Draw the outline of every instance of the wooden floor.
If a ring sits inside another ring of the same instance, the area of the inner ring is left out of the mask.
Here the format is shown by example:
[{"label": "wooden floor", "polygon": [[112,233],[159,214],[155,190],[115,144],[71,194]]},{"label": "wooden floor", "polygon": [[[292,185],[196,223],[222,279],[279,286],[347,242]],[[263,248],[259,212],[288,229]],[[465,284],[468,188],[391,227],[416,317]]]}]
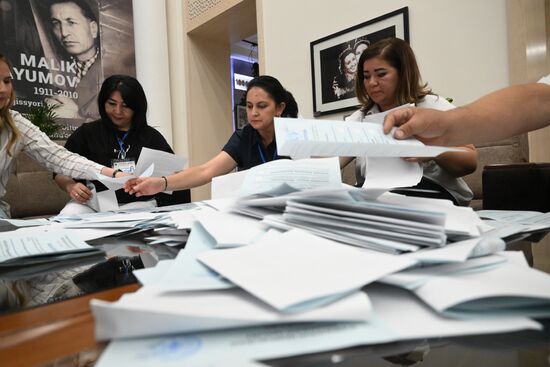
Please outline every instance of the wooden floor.
[{"label": "wooden floor", "polygon": [[94,320],[90,310],[89,303],[92,298],[115,302],[123,293],[133,292],[139,288],[138,284],[134,284],[88,295],[49,305],[10,314],[0,317],[0,364],[11,367],[44,365],[79,353],[86,350],[100,349],[105,345],[96,342],[94,334]]}]

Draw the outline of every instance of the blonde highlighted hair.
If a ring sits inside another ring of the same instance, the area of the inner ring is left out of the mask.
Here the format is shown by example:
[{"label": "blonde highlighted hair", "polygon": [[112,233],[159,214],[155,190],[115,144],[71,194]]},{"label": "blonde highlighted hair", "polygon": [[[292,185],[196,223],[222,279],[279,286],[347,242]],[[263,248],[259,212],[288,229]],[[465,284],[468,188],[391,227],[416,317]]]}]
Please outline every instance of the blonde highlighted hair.
[{"label": "blonde highlighted hair", "polygon": [[[4,129],[8,129],[9,137],[6,149],[9,156],[13,155],[12,154],[12,148],[16,142],[20,137],[20,133],[16,126],[11,115],[10,110],[15,100],[15,93],[13,87],[12,87],[8,102],[0,109],[0,134]],[[11,64],[9,61],[4,55],[0,54],[0,63],[5,63],[8,67],[11,74],[12,68]]]}]

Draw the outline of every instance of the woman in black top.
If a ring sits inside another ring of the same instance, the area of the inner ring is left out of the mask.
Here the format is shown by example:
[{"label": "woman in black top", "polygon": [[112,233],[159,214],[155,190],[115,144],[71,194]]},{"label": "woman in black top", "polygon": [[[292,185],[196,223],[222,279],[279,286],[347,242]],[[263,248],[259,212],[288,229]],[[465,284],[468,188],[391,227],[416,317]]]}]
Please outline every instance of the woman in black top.
[{"label": "woman in black top", "polygon": [[237,167],[241,169],[248,169],[263,163],[281,158],[277,154],[274,132],[274,117],[298,117],[298,106],[291,93],[287,91],[276,78],[265,75],[253,79],[248,83],[246,96],[248,125],[240,131],[234,133],[218,155],[200,166],[192,167],[178,173],[164,177],[158,177],[140,178],[128,181],[125,186],[126,191],[137,196],[150,195],[167,190],[178,190],[196,187],[208,183],[214,177],[229,173]]},{"label": "woman in black top", "polygon": [[[172,149],[161,134],[146,122],[147,101],[143,88],[135,78],[124,75],[114,75],[104,80],[98,96],[98,103],[101,119],[93,122],[83,124],[70,136],[65,145],[67,149],[109,167],[128,173],[132,173],[143,147],[174,153]],[[69,193],[72,199],[61,212],[61,214],[81,214],[95,211],[87,205],[92,193],[86,182],[78,181],[64,175],[55,175],[55,181],[60,187]],[[137,197],[129,195],[121,189],[116,191],[117,200],[120,208],[148,207],[161,205],[160,201],[168,200],[165,194],[150,196]],[[92,181],[99,193],[107,188],[98,181]]]}]

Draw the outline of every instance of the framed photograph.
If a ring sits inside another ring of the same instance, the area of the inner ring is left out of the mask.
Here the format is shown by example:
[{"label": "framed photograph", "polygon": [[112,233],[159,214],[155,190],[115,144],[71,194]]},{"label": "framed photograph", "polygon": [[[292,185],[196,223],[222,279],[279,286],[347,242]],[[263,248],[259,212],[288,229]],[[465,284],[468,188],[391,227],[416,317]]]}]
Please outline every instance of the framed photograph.
[{"label": "framed photograph", "polygon": [[318,116],[352,109],[358,107],[358,101],[355,95],[355,74],[359,57],[363,51],[371,44],[388,37],[397,37],[409,42],[408,6],[397,10],[317,40],[310,43],[314,116]]}]

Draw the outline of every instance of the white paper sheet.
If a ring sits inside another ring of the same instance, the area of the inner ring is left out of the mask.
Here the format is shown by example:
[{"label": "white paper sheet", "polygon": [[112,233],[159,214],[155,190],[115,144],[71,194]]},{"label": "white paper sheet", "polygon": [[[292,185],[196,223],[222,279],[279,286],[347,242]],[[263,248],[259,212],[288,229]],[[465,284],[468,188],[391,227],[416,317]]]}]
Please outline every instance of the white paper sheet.
[{"label": "white paper sheet", "polygon": [[248,170],[243,182],[241,190],[241,195],[247,195],[259,193],[264,193],[277,188],[283,184],[289,185],[292,188],[300,190],[310,189],[322,187],[332,187],[337,188],[341,187],[341,174],[338,157],[329,158],[307,159],[294,161],[286,159],[271,161]]},{"label": "white paper sheet", "polygon": [[65,220],[59,224],[60,227],[67,228],[96,229],[128,229],[135,228],[155,220],[159,220],[168,215],[160,213],[144,212],[138,211],[140,212],[126,213],[99,212],[92,215],[88,215],[81,217],[73,215],[72,219],[65,216]]},{"label": "white paper sheet", "polygon": [[475,237],[480,235],[479,227],[482,223],[478,215],[474,212],[472,208],[455,206],[449,200],[415,197],[386,193],[378,198],[378,202],[387,203],[400,206],[404,208],[425,210],[438,211],[444,213],[446,218],[445,225],[445,230],[449,236]]},{"label": "white paper sheet", "polygon": [[195,214],[195,218],[216,242],[215,248],[228,248],[248,245],[260,238],[267,232],[268,228],[259,221],[251,218],[229,213],[224,213],[213,211],[200,211]]},{"label": "white paper sheet", "polygon": [[212,178],[211,189],[211,199],[221,199],[242,196],[241,190],[243,183],[248,172],[248,170],[244,170],[242,171],[234,172],[224,175]]},{"label": "white paper sheet", "polygon": [[429,264],[463,262],[472,257],[482,256],[495,253],[504,250],[506,243],[499,238],[489,237],[477,237],[470,239],[464,240],[448,244],[442,248],[428,249],[412,253],[404,254],[403,256],[414,259],[422,263]]},{"label": "white paper sheet", "polygon": [[447,276],[464,272],[485,271],[493,267],[499,266],[508,261],[506,257],[497,255],[491,255],[469,260],[464,262],[439,265],[428,266],[406,270],[388,275],[378,280],[378,282],[397,286],[411,290],[417,288],[436,277],[443,275]]},{"label": "white paper sheet", "polygon": [[381,124],[364,122],[350,122],[323,120],[313,120],[289,118],[275,118],[274,122],[278,153],[282,156],[290,156],[295,159],[318,156],[331,157],[338,156],[351,157],[358,156],[381,157],[432,157],[448,151],[456,151],[458,149],[433,146],[427,146],[415,139],[399,140],[393,139],[393,133],[385,135]]},{"label": "white paper sheet", "polygon": [[253,245],[229,250],[204,252],[198,256],[199,260],[226,278],[277,309],[292,312],[318,306],[337,297],[352,292],[373,281],[393,272],[415,265],[415,261],[403,257],[381,254],[363,250],[318,237],[304,231],[295,229],[285,233],[260,240]]},{"label": "white paper sheet", "polygon": [[365,181],[362,187],[369,192],[372,192],[375,197],[387,190],[399,187],[404,187],[413,186],[419,183],[423,175],[423,169],[417,162],[408,162],[401,158],[395,158],[391,157],[387,158],[376,157],[370,158],[366,157],[367,164]]},{"label": "white paper sheet", "polygon": [[154,286],[160,283],[170,267],[174,264],[175,260],[173,259],[159,261],[154,267],[133,270],[133,274],[143,286]]},{"label": "white paper sheet", "polygon": [[186,159],[177,155],[163,151],[143,147],[141,151],[138,162],[136,164],[136,175],[140,176],[153,164],[154,170],[149,176],[165,176],[174,174],[175,172],[183,170],[186,163]]},{"label": "white paper sheet", "polygon": [[179,252],[171,266],[166,268],[161,280],[157,286],[167,290],[179,291],[198,290],[226,289],[234,287],[234,285],[217,274],[210,270],[196,259],[199,254],[212,249],[216,246],[216,242],[204,229],[200,223],[195,222],[191,230],[185,249]]},{"label": "white paper sheet", "polygon": [[101,192],[97,192],[94,185],[92,191],[92,196],[86,204],[90,207],[97,212],[115,211],[119,209],[118,201],[116,195],[115,191],[111,190],[105,190]]},{"label": "white paper sheet", "polygon": [[88,251],[95,251],[96,249],[83,241],[78,236],[72,235],[61,229],[50,226],[41,226],[37,227],[28,227],[14,231],[4,232],[0,232],[0,264],[11,264],[16,262],[20,262],[24,263],[24,258],[47,255],[70,253],[76,253]]},{"label": "white paper sheet", "polygon": [[514,262],[508,262],[500,266],[481,272],[453,274],[452,276],[440,275],[432,279],[414,291],[417,296],[433,308],[439,312],[457,317],[471,317],[483,312],[488,316],[501,315],[517,315],[537,317],[548,317],[550,313],[550,276],[538,270],[515,264]]},{"label": "white paper sheet", "polygon": [[497,333],[508,332],[526,329],[540,330],[542,326],[536,322],[523,317],[507,317],[483,318],[471,320],[458,320],[442,317],[429,308],[409,292],[394,287],[368,286],[367,291],[373,305],[373,318],[367,322],[327,323],[317,323],[267,326],[197,333],[136,340],[116,340],[111,342],[98,361],[97,367],[115,366],[128,364],[137,367],[151,367],[161,365],[165,367],[172,367],[185,365],[200,366],[218,365],[220,361],[227,361],[237,357],[244,359],[261,360],[327,351],[361,345],[378,344],[413,339],[436,338],[474,334]]},{"label": "white paper sheet", "polygon": [[216,330],[257,325],[320,321],[367,321],[370,315],[371,307],[367,296],[361,292],[356,292],[338,301],[324,307],[297,314],[280,313],[241,290],[237,289],[232,290],[166,293],[162,293],[152,287],[146,287],[133,294],[124,295],[119,301],[113,303],[97,300],[91,300],[91,306],[96,322],[96,337],[101,340],[119,338],[210,330]]},{"label": "white paper sheet", "polygon": [[495,220],[499,221],[516,222],[524,223],[530,219],[540,216],[543,212],[531,211],[526,211],[504,210],[480,210],[476,212],[481,218]]},{"label": "white paper sheet", "polygon": [[[172,221],[177,227],[179,229],[190,229],[195,221],[195,214],[206,209],[196,207],[198,208],[193,208],[185,210],[179,210],[170,212],[170,217]],[[210,210],[209,208],[205,210]]]}]

